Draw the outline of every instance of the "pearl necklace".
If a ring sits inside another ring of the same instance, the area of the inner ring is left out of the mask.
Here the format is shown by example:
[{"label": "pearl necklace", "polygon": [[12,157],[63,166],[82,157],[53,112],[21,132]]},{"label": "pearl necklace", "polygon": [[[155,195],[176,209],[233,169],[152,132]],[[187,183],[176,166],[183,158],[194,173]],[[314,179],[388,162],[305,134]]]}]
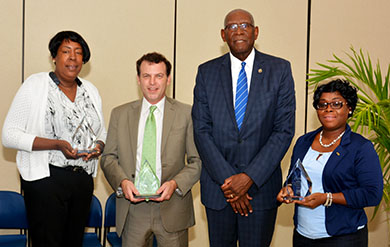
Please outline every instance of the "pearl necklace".
[{"label": "pearl necklace", "polygon": [[342,137],[345,132],[345,129],[336,139],[335,138],[332,142],[328,144],[324,144],[322,143],[323,133],[323,129],[320,133],[320,135],[319,142],[322,147],[327,148],[333,145]]}]

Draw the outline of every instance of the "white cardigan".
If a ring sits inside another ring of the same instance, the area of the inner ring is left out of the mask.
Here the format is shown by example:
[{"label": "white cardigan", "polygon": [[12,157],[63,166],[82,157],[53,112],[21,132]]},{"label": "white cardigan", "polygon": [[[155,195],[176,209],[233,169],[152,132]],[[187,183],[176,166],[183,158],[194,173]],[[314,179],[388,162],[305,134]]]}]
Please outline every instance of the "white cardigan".
[{"label": "white cardigan", "polygon": [[[51,80],[48,72],[42,72],[29,76],[19,89],[14,98],[4,123],[2,133],[2,142],[5,147],[10,148],[18,149],[16,160],[19,172],[24,180],[29,181],[33,181],[50,176],[48,157],[49,150],[36,151],[32,151],[33,143],[36,137],[48,138],[45,133],[45,117],[48,98],[48,87]],[[97,135],[99,140],[105,141],[107,136],[102,111],[102,105],[100,96],[96,87],[92,85],[89,81],[79,78],[84,86],[97,110],[102,126]],[[93,176],[96,176],[97,169],[95,169]],[[95,160],[95,166],[99,160]]]}]

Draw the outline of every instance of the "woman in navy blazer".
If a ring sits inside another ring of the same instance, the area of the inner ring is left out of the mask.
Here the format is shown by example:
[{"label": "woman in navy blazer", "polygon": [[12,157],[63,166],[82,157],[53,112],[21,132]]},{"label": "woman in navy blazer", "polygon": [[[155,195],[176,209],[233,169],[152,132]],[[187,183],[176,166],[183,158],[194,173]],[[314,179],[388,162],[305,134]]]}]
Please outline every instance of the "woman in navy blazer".
[{"label": "woman in navy blazer", "polygon": [[[294,221],[295,227],[293,241],[293,246],[337,246],[350,247],[368,246],[367,218],[363,207],[378,205],[381,201],[383,186],[382,172],[378,157],[372,143],[360,135],[352,132],[346,120],[352,115],[358,100],[356,89],[349,84],[349,82],[338,79],[320,86],[315,91],[313,105],[317,111],[317,115],[322,125],[319,129],[301,136],[295,144],[291,161],[292,166],[300,158],[312,182],[312,194],[300,200],[293,200],[288,196],[287,189],[291,191],[289,186],[282,188],[276,199],[284,203],[295,203],[295,210]],[[302,190],[307,191],[307,183],[301,183]]]}]

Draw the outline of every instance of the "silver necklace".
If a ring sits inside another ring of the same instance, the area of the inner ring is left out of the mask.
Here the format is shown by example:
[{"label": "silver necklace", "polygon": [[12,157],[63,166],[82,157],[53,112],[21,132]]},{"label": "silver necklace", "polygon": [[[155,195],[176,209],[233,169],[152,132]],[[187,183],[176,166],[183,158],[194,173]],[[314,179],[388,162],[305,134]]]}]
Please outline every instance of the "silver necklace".
[{"label": "silver necklace", "polygon": [[324,144],[322,143],[323,133],[323,129],[320,133],[320,135],[319,142],[322,147],[327,148],[333,145],[342,137],[345,132],[345,129],[336,139],[335,138],[332,142],[328,144]]}]

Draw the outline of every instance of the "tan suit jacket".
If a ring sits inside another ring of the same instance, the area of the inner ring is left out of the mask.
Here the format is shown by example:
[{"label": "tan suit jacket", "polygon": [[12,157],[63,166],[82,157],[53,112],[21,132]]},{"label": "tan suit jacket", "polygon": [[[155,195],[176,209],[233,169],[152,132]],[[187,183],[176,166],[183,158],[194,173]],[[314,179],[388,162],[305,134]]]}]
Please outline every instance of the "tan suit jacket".
[{"label": "tan suit jacket", "polygon": [[[191,116],[191,106],[179,102],[173,99],[166,97],[164,112],[161,149],[161,157],[162,173],[161,184],[169,180],[175,179],[179,189],[184,193],[182,197],[174,192],[170,200],[160,203],[160,212],[164,228],[169,232],[174,232],[186,229],[195,224],[191,188],[198,180],[200,176],[201,166],[201,162],[194,143],[193,134],[193,128]],[[136,161],[138,128],[142,103],[142,99],[114,108],[111,114],[106,144],[105,148],[101,161],[101,166],[106,178],[114,190],[117,190],[122,180],[128,179],[134,183],[136,167]],[[116,226],[118,234],[122,234],[123,229],[129,209],[132,207],[132,203],[128,200],[124,198],[117,198],[116,205]]]}]

